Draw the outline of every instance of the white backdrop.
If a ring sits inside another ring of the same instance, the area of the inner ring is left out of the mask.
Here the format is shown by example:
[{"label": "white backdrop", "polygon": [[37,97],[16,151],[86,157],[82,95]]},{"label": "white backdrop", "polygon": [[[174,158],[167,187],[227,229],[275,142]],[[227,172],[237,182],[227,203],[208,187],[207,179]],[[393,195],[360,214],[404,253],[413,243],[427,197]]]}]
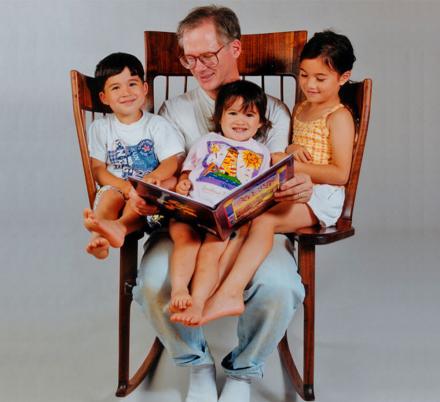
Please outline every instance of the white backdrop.
[{"label": "white backdrop", "polygon": [[[72,113],[69,74],[72,67],[92,76],[96,62],[113,51],[131,52],[144,61],[143,30],[174,31],[178,22],[192,7],[209,3],[196,1],[112,0],[0,0],[1,135],[4,165],[0,172],[2,195],[0,203],[1,232],[0,237],[2,275],[0,283],[0,391],[10,401],[80,401],[101,400],[112,393],[116,376],[117,252],[105,262],[94,261],[82,251],[89,236],[82,226],[81,213],[87,201]],[[342,245],[323,249],[317,263],[327,261],[348,272],[358,262],[374,281],[389,280],[380,297],[392,304],[392,313],[418,320],[412,327],[429,324],[428,340],[440,326],[431,314],[435,312],[437,274],[434,268],[439,256],[440,217],[437,212],[440,199],[438,151],[440,147],[438,97],[440,90],[438,67],[440,62],[439,29],[440,2],[434,1],[344,1],[243,0],[221,2],[235,10],[240,19],[243,33],[306,29],[310,34],[328,28],[346,34],[353,43],[357,59],[353,72],[354,80],[369,77],[373,78],[373,96],[370,126],[354,218],[358,236]],[[425,391],[436,387],[421,370],[416,372],[415,384],[423,383]],[[348,289],[350,282],[362,288],[357,271],[341,281]],[[139,314],[138,332],[149,338],[151,332]],[[321,287],[333,284],[331,276],[324,276]],[[366,304],[361,301],[355,310],[359,316]],[[394,266],[396,275],[387,274],[388,266]],[[376,297],[370,287],[367,303]],[[339,400],[330,398],[321,393],[321,401]],[[380,325],[392,325],[385,316]],[[400,280],[401,288],[392,288]],[[140,351],[144,342],[137,340]]]}]

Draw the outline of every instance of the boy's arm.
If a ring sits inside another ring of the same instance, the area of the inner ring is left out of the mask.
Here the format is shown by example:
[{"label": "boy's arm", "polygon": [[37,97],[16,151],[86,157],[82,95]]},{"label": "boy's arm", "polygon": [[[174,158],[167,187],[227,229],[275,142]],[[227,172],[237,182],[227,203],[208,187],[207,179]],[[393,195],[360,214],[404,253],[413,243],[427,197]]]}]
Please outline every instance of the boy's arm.
[{"label": "boy's arm", "polygon": [[92,163],[92,171],[94,178],[100,186],[109,185],[117,188],[121,190],[125,198],[128,198],[129,193],[132,187],[131,183],[122,179],[117,177],[108,171],[105,163],[101,161],[91,157]]},{"label": "boy's arm", "polygon": [[183,154],[176,154],[161,161],[157,168],[152,171],[144,176],[143,180],[158,185],[163,181],[172,177],[178,172],[179,172],[183,162],[184,158]]}]

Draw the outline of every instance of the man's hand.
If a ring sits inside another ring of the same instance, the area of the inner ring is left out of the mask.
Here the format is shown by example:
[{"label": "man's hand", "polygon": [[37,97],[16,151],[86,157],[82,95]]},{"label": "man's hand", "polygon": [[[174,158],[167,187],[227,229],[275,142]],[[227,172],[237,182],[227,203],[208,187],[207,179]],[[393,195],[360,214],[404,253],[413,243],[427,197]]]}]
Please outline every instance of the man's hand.
[{"label": "man's hand", "polygon": [[291,144],[286,148],[286,152],[293,155],[294,160],[305,163],[310,163],[312,159],[311,155],[310,154],[307,150],[307,149],[300,145],[296,144]]},{"label": "man's hand", "polygon": [[132,188],[128,194],[129,198],[128,198],[127,202],[130,206],[137,214],[142,215],[152,215],[158,212],[158,208],[155,206],[147,204],[144,199],[139,196],[134,188]]},{"label": "man's hand", "polygon": [[183,195],[187,196],[192,186],[191,181],[188,179],[180,179],[176,186],[176,192],[182,195]]},{"label": "man's hand", "polygon": [[281,186],[280,190],[275,193],[275,198],[277,202],[288,201],[292,201],[305,203],[309,201],[310,197],[311,197],[313,184],[311,180],[310,176],[304,173],[296,173],[294,177],[286,182]]}]

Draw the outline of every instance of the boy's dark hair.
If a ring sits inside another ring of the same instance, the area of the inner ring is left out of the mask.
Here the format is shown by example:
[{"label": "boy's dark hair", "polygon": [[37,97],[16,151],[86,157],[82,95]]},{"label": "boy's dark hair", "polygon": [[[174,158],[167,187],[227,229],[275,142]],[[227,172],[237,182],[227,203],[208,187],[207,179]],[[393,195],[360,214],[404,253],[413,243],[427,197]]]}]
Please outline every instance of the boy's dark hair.
[{"label": "boy's dark hair", "polygon": [[96,67],[95,72],[96,90],[99,92],[103,91],[107,79],[122,72],[127,66],[132,76],[138,76],[143,83],[145,74],[143,66],[137,57],[130,54],[118,52],[110,54],[99,62]]},{"label": "boy's dark hair", "polygon": [[[325,31],[316,33],[306,44],[303,49],[300,56],[300,62],[306,59],[313,59],[321,57],[326,65],[333,70],[340,74],[351,71],[354,63],[356,59],[352,45],[349,39],[345,36],[326,29]],[[358,112],[353,101],[353,96],[348,81],[340,88],[339,95],[341,102],[352,112],[355,122],[358,116]]]},{"label": "boy's dark hair", "polygon": [[194,8],[181,22],[180,20],[177,30],[177,36],[180,47],[182,47],[182,38],[185,31],[193,29],[208,21],[212,21],[216,29],[218,35],[222,40],[224,44],[228,43],[236,39],[241,39],[241,33],[240,24],[237,15],[229,8],[212,5]]},{"label": "boy's dark hair", "polygon": [[266,118],[267,97],[261,87],[249,81],[239,80],[221,86],[217,95],[213,119],[216,132],[222,132],[221,127],[221,120],[223,111],[232,105],[237,98],[242,98],[242,110],[246,112],[254,107],[257,109],[262,125],[253,138],[260,141],[264,141],[266,139],[267,131],[272,127],[271,122]]},{"label": "boy's dark hair", "polygon": [[313,59],[321,57],[326,65],[338,73],[341,74],[351,70],[356,59],[351,42],[347,37],[329,30],[326,31],[315,33],[313,37],[307,42],[302,51],[300,57],[300,62],[306,59]]}]

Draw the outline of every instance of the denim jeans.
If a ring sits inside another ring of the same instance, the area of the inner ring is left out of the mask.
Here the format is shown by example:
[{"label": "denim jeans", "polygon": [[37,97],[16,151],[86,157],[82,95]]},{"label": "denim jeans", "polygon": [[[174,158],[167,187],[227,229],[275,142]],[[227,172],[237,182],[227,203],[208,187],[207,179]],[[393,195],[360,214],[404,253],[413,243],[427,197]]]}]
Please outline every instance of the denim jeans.
[{"label": "denim jeans", "polygon": [[[245,378],[254,377],[262,377],[264,361],[274,351],[285,332],[298,306],[304,299],[304,288],[297,270],[294,258],[289,250],[289,242],[285,236],[275,235],[274,247],[244,292],[245,311],[238,319],[238,345],[221,361],[226,375]],[[145,252],[138,270],[137,284],[133,290],[134,299],[139,303],[167,351],[177,365],[184,366],[213,364],[213,360],[203,333],[203,329],[198,327],[187,327],[181,324],[173,323],[169,320],[168,305],[170,297],[170,284],[168,276],[168,265],[172,244],[167,234],[155,232],[145,244]]]}]

